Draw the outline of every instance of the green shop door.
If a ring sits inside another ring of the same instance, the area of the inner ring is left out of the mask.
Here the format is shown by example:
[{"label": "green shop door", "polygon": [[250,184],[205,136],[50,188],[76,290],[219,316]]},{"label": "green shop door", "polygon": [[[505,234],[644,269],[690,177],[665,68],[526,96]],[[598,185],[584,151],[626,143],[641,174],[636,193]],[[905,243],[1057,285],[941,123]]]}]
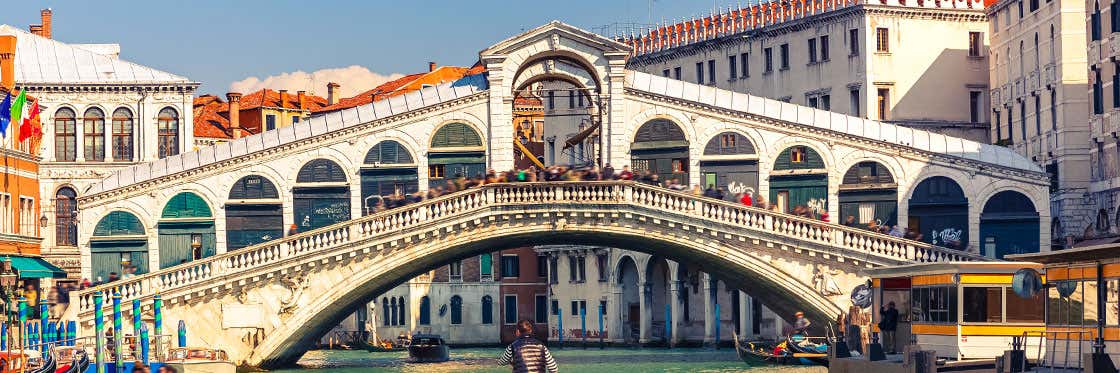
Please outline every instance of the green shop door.
[{"label": "green shop door", "polygon": [[114,272],[120,275],[124,272],[124,266],[137,266],[136,274],[148,273],[148,262],[147,243],[142,240],[96,240],[91,242],[91,257],[92,281],[107,281],[110,273]]},{"label": "green shop door", "polygon": [[349,187],[325,187],[303,188],[296,187],[293,203],[294,220],[299,232],[304,232],[346,221],[351,219]]},{"label": "green shop door", "polygon": [[215,255],[216,251],[216,241],[213,221],[197,222],[177,222],[160,222],[158,229],[159,240],[160,268],[166,268],[199,259]]},{"label": "green shop door", "polygon": [[828,210],[828,183],[827,174],[806,174],[802,175],[793,175],[771,176],[770,181],[770,203],[779,205],[783,212],[788,212],[797,206],[806,206],[824,212]]}]

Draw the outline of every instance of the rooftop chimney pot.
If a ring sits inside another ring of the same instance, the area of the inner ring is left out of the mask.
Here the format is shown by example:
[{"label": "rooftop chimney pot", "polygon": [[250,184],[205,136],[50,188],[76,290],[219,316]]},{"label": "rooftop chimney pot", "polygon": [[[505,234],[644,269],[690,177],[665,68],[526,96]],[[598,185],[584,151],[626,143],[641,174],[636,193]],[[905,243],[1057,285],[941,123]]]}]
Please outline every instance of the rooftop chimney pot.
[{"label": "rooftop chimney pot", "polygon": [[52,39],[52,24],[53,12],[51,8],[41,9],[41,16],[42,36],[48,39]]},{"label": "rooftop chimney pot", "polygon": [[436,62],[432,61],[428,63],[429,67],[429,72],[432,72],[436,70],[437,66]]},{"label": "rooftop chimney pot", "polygon": [[327,85],[327,101],[328,105],[333,105],[337,102],[338,98],[338,90],[341,86],[337,83],[333,82],[329,82]]},{"label": "rooftop chimney pot", "polygon": [[284,89],[280,89],[279,92],[279,105],[277,105],[281,108],[286,108],[287,92],[288,91]]},{"label": "rooftop chimney pot", "polygon": [[235,92],[228,92],[226,96],[227,96],[229,108],[229,121],[233,139],[239,139],[242,135],[242,129],[239,124],[240,100],[243,94]]},{"label": "rooftop chimney pot", "polygon": [[306,101],[305,103],[306,95],[306,91],[302,90],[298,90],[297,93],[298,108],[302,111],[303,110],[307,110],[306,107]]},{"label": "rooftop chimney pot", "polygon": [[0,35],[0,85],[6,88],[10,91],[14,89],[15,79],[15,56],[17,40],[16,36],[12,35]]}]

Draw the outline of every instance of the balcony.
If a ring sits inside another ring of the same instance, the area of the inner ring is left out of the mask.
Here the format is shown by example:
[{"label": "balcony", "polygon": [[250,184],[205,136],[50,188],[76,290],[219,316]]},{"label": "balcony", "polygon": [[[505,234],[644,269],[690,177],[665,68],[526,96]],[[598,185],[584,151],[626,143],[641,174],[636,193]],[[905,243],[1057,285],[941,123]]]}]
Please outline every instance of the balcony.
[{"label": "balcony", "polygon": [[1003,85],[1001,89],[1004,102],[1009,102],[1013,100],[1014,96],[1012,90],[1012,85],[1009,83]]},{"label": "balcony", "polygon": [[1033,94],[1038,91],[1041,85],[1041,75],[1039,70],[1034,70],[1029,73],[1027,80],[1027,91]]},{"label": "balcony", "polygon": [[1120,33],[1112,33],[1109,38],[1108,41],[1109,48],[1107,56],[1104,56],[1106,59],[1114,57],[1120,56]]},{"label": "balcony", "polygon": [[1025,94],[1025,80],[1022,76],[1014,80],[1013,87],[1013,93],[1012,97],[1017,99],[1023,97]]},{"label": "balcony", "polygon": [[1092,65],[1102,60],[1101,51],[1101,46],[1103,42],[1094,41],[1090,41],[1088,47],[1088,61],[1090,65]]},{"label": "balcony", "polygon": [[1052,89],[1057,82],[1057,71],[1055,63],[1050,63],[1043,66],[1043,71],[1042,78],[1045,85]]},{"label": "balcony", "polygon": [[1002,103],[1001,98],[1002,98],[1000,89],[997,88],[990,90],[990,98],[991,102],[989,108],[996,108],[1000,107]]}]

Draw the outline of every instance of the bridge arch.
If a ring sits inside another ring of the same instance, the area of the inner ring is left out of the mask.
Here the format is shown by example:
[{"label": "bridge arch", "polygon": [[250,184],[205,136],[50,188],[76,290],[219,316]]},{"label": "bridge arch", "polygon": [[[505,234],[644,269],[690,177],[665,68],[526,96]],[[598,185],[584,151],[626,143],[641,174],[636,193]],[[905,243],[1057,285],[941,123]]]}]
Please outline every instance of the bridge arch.
[{"label": "bridge arch", "polygon": [[225,220],[226,242],[227,252],[278,238],[284,237],[283,204],[280,189],[267,177],[259,174],[249,174],[238,179],[229,189],[228,198],[225,203]]},{"label": "bridge arch", "polygon": [[316,158],[303,164],[296,174],[295,182],[292,188],[293,208],[293,221],[297,231],[303,232],[334,224],[351,219],[351,184],[348,177],[348,172],[336,162],[327,158]]},{"label": "bridge arch", "polygon": [[419,177],[416,158],[407,146],[394,139],[384,139],[369,147],[364,157],[360,162],[361,166],[359,171],[362,215],[367,215],[378,210],[380,206],[390,207],[385,205],[385,197],[393,195],[410,194],[419,191]]},{"label": "bridge arch", "polygon": [[601,92],[601,86],[599,82],[593,75],[594,71],[589,71],[579,63],[568,58],[559,58],[554,61],[546,59],[539,60],[527,65],[522,65],[517,74],[517,79],[512,86],[514,91],[519,91],[536,82],[553,79],[566,81],[574,85],[592,89],[597,93]]},{"label": "bridge arch", "polygon": [[109,274],[114,272],[121,276],[128,266],[136,266],[136,273],[144,273],[149,271],[148,239],[147,228],[151,226],[144,224],[135,212],[123,209],[117,209],[108,213],[99,219],[89,240],[91,256],[91,270],[90,279],[98,282],[109,279]]},{"label": "bridge arch", "polygon": [[709,137],[703,148],[703,152],[699,161],[700,185],[702,189],[713,185],[724,193],[724,199],[730,201],[737,201],[744,192],[756,199],[759,192],[759,161],[758,150],[752,137],[745,132],[738,129],[729,129]]},{"label": "bridge arch", "polygon": [[215,218],[212,207],[204,198],[192,191],[184,191],[173,196],[164,204],[158,223],[158,251],[159,265],[161,269],[204,258],[217,254],[217,242],[215,232]]},{"label": "bridge arch", "polygon": [[690,185],[689,177],[693,156],[691,149],[690,137],[683,126],[672,119],[657,117],[649,120],[642,124],[635,132],[630,147],[631,151],[631,167],[635,172],[648,171],[659,178],[659,182],[666,183],[675,178],[679,184]]},{"label": "bridge arch", "polygon": [[[876,160],[864,160],[849,167],[842,177],[838,192],[839,210],[840,214],[835,221],[848,225],[853,222],[855,227],[871,228],[869,223],[874,221],[876,227],[886,226],[887,230],[898,223],[898,182],[889,167]],[[855,218],[850,223],[848,219],[849,216]]]},{"label": "bridge arch", "polygon": [[809,208],[806,212],[813,218],[817,218],[828,212],[831,204],[830,197],[829,162],[818,149],[808,144],[794,143],[783,148],[772,157],[773,161],[769,176],[769,201],[780,210],[786,212],[794,212],[799,207]]},{"label": "bridge arch", "polygon": [[[1012,190],[1004,190],[993,195],[985,202],[980,219],[980,226],[981,254],[989,257],[1002,259],[1005,255],[1035,252],[1040,244],[1040,216],[1034,204],[1028,196],[1018,191]],[[1105,220],[1109,219],[1106,213]]]},{"label": "bridge arch", "polygon": [[[550,60],[560,60],[571,64],[580,70],[587,72],[589,79],[594,82],[593,86],[599,93],[604,82],[601,77],[605,76],[606,66],[598,66],[590,59],[598,59],[597,51],[576,49],[561,43],[556,43],[555,49],[543,51],[531,54],[523,50],[516,54],[509,57],[505,62],[507,68],[511,71],[515,71],[512,82],[524,82],[532,78],[523,79],[522,74],[535,72],[532,67],[542,62]],[[512,85],[514,89],[518,89],[517,85]]]}]

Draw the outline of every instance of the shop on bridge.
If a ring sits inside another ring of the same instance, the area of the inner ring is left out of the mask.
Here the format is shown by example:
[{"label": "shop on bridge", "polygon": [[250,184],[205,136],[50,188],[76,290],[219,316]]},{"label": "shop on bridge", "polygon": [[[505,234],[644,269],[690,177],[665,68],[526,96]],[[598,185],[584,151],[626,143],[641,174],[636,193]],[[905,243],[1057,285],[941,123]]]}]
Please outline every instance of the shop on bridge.
[{"label": "shop on bridge", "polygon": [[991,197],[985,205],[980,218],[981,254],[993,258],[1001,259],[1007,255],[1040,252],[1040,217],[1033,204],[1028,197],[1016,191],[1002,191]]},{"label": "shop on bridge", "polygon": [[468,178],[486,174],[486,162],[485,149],[480,135],[475,129],[465,123],[449,123],[439,128],[432,137],[428,158],[429,188],[445,186],[448,181],[461,177]]},{"label": "shop on bridge", "polygon": [[700,161],[701,187],[706,188],[714,186],[723,190],[725,200],[737,202],[743,193],[747,193],[756,199],[759,184],[758,175],[758,156],[752,142],[744,135],[734,132],[724,132],[713,138],[706,144],[703,155]]},{"label": "shop on bridge", "polygon": [[211,210],[205,201],[196,194],[189,192],[182,192],[171,198],[164,207],[158,225],[159,264],[161,269],[211,256],[216,254],[216,245],[214,220]]},{"label": "shop on bridge", "polygon": [[112,211],[105,216],[96,224],[93,235],[90,239],[91,263],[91,281],[100,282],[108,280],[110,273],[124,274],[126,268],[135,267],[137,274],[148,272],[148,239],[144,226],[136,216],[128,212],[122,211]]},{"label": "shop on bridge", "polygon": [[635,173],[647,171],[657,175],[661,183],[666,183],[672,179],[676,179],[680,184],[689,185],[689,161],[688,156],[689,144],[680,126],[668,119],[653,119],[639,128],[631,145],[632,169]]},{"label": "shop on bridge", "polygon": [[361,181],[362,211],[364,216],[376,212],[376,206],[385,197],[396,194],[410,194],[418,191],[418,175],[415,161],[407,149],[397,141],[387,140],[380,142],[368,151],[365,157],[360,172]]},{"label": "shop on bridge", "polygon": [[813,149],[807,146],[799,145],[784,149],[777,157],[769,179],[770,197],[770,203],[775,205],[783,212],[791,212],[794,207],[801,206],[807,207],[817,215],[828,210],[828,172],[822,157]]},{"label": "shop on bridge", "polygon": [[[938,356],[953,359],[988,359],[1003,355],[1004,351],[1009,349],[1013,337],[1022,336],[1024,332],[1037,333],[1043,329],[1044,296],[1040,293],[1028,298],[1018,296],[1012,286],[1016,271],[1024,268],[1041,269],[1041,264],[1022,262],[959,262],[955,263],[931,263],[867,269],[865,273],[871,277],[871,302],[867,310],[872,316],[872,332],[881,332],[877,325],[882,319],[879,310],[893,301],[899,317],[893,350],[901,352],[912,339],[924,350],[935,350]],[[1039,349],[1037,344],[1027,348],[1027,356],[1036,357]],[[891,350],[886,344],[884,350]]]},{"label": "shop on bridge", "polygon": [[238,180],[231,189],[225,208],[226,213],[227,249],[230,251],[284,237],[283,214],[282,204],[276,186],[268,179],[259,175],[249,175]]},{"label": "shop on bridge", "polygon": [[913,238],[935,245],[964,250],[968,244],[968,201],[959,185],[950,178],[942,176],[935,176],[924,180],[916,186],[908,204],[908,216],[907,228],[915,232],[918,236]]},{"label": "shop on bridge", "polygon": [[299,171],[297,175],[296,185],[293,189],[293,207],[294,221],[298,232],[304,232],[346,221],[351,219],[350,190],[345,171],[335,162],[325,159],[315,159],[305,164]]},{"label": "shop on bridge", "polygon": [[841,222],[846,222],[849,216],[854,217],[858,227],[869,228],[874,221],[874,226],[892,226],[897,224],[897,185],[890,171],[882,164],[872,161],[865,161],[852,166],[844,175],[838,193],[840,215],[834,221]]}]

